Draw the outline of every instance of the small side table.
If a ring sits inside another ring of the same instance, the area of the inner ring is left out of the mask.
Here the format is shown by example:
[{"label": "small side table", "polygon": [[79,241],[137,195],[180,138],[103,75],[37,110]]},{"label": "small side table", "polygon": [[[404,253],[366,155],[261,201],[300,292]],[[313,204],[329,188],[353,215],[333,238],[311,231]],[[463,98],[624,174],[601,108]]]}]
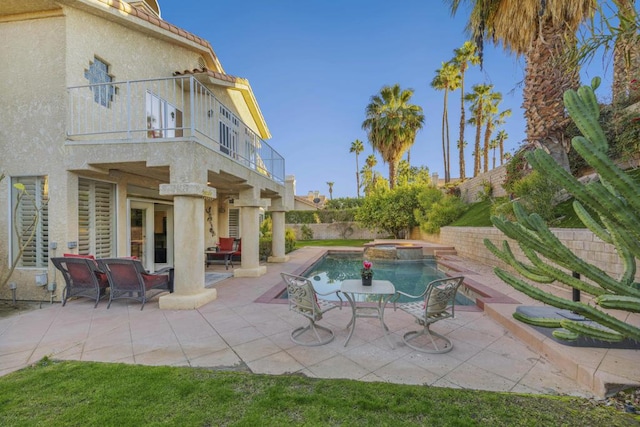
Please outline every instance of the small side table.
[{"label": "small side table", "polygon": [[[360,279],[344,280],[340,289],[350,303],[352,310],[352,318],[347,327],[351,327],[348,337],[344,345],[346,347],[352,337],[356,324],[356,318],[361,317],[378,318],[384,331],[385,338],[393,350],[394,346],[389,339],[388,334],[388,328],[384,322],[384,312],[386,305],[395,293],[395,287],[390,281],[384,280],[373,280],[371,286],[363,286]],[[376,306],[357,306],[357,295],[375,295],[378,297]]]}]

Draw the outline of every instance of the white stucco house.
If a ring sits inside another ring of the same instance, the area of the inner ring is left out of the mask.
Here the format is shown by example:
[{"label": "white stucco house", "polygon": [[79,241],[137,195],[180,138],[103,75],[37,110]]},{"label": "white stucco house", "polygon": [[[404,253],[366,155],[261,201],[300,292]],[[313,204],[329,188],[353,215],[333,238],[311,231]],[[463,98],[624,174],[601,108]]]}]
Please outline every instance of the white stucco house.
[{"label": "white stucco house", "polygon": [[[36,279],[47,273],[46,284],[56,281],[57,272],[48,259],[65,253],[92,254],[98,257],[138,256],[150,271],[169,266],[175,267],[175,293],[160,297],[160,308],[194,308],[216,298],[215,290],[205,288],[204,249],[223,237],[242,237],[242,261],[234,270],[235,276],[261,276],[267,268],[259,263],[259,229],[262,211],[273,212],[273,262],[284,262],[284,212],[293,207],[294,179],[285,175],[285,159],[267,143],[270,134],[248,80],[227,74],[209,42],[163,20],[157,1],[79,0],[1,0],[0,5],[0,98],[3,112],[0,119],[1,170],[6,176],[0,184],[0,268],[5,272],[19,247],[13,228],[26,229],[34,212],[24,203],[14,215],[17,193],[13,183],[24,183],[42,210],[34,241],[26,251],[12,277],[18,299],[43,300],[48,286],[36,286]],[[11,298],[10,289],[0,289],[0,299]],[[59,289],[50,295],[59,301],[62,285],[57,275]]]}]

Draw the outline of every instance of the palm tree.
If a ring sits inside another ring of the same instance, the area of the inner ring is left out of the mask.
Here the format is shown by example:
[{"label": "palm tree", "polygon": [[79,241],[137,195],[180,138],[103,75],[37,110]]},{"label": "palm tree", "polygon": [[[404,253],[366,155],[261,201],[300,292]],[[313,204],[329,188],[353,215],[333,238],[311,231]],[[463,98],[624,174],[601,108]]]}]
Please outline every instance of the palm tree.
[{"label": "palm tree", "polygon": [[617,104],[625,101],[637,102],[640,95],[640,43],[638,43],[638,13],[634,6],[634,0],[613,0],[618,10],[617,14],[619,23],[619,33],[615,40],[613,62],[613,104]]},{"label": "palm tree", "polygon": [[570,141],[564,136],[569,119],[564,110],[563,95],[566,90],[571,88],[576,89],[579,84],[578,67],[574,61],[562,60],[567,52],[575,49],[577,28],[584,20],[593,15],[597,0],[552,1],[532,0],[523,0],[516,2],[509,0],[448,0],[455,15],[461,3],[466,3],[472,6],[468,26],[476,41],[481,57],[484,38],[488,38],[495,44],[501,44],[506,49],[526,58],[526,73],[523,94],[523,106],[527,123],[527,139],[529,144],[544,146],[559,164],[569,170],[567,153]]},{"label": "palm tree", "polygon": [[503,165],[503,161],[506,160],[505,154],[504,151],[504,143],[508,137],[508,135],[505,130],[501,130],[497,133],[496,137],[497,143],[498,141],[499,149],[500,165],[502,166]]},{"label": "palm tree", "polygon": [[498,148],[499,144],[497,138],[491,140],[488,147],[491,149],[492,155],[492,169],[496,169],[496,149]]},{"label": "palm tree", "polygon": [[489,160],[488,162],[490,140],[493,129],[494,120],[498,112],[498,106],[503,97],[500,92],[490,92],[487,98],[487,102],[483,104],[484,109],[483,116],[485,128],[483,151],[484,155],[483,172],[487,172],[489,169]]},{"label": "palm tree", "polygon": [[361,140],[357,139],[351,143],[350,152],[351,153],[355,153],[356,159],[356,169],[357,191],[357,197],[360,198],[360,180],[358,160],[358,155],[363,152],[364,148]]},{"label": "palm tree", "polygon": [[371,102],[366,108],[366,118],[362,125],[363,129],[367,131],[369,141],[374,149],[379,152],[383,160],[389,164],[389,178],[390,188],[393,189],[396,181],[396,169],[399,161],[407,150],[414,142],[417,131],[422,128],[424,121],[423,108],[409,103],[410,98],[414,93],[412,89],[401,90],[399,84],[392,86],[384,86],[378,94],[371,97]]},{"label": "palm tree", "polygon": [[445,178],[445,183],[450,182],[450,140],[449,133],[448,110],[448,97],[449,91],[457,89],[460,85],[460,75],[458,69],[452,62],[447,63],[443,63],[440,69],[436,70],[436,75],[430,84],[435,90],[444,90],[444,100],[442,122],[442,144]]},{"label": "palm tree", "polygon": [[373,171],[373,167],[376,166],[377,162],[375,155],[371,154],[366,158],[365,163],[360,173],[362,176],[362,185],[365,195],[368,196],[373,190],[375,186],[375,181],[377,177],[375,172]]},{"label": "palm tree", "polygon": [[[459,139],[456,144],[456,146],[458,149],[459,153],[464,153],[464,149],[465,149],[467,145],[466,141],[461,142]],[[460,156],[459,161],[460,171],[465,171],[466,169],[466,165],[465,158]],[[466,177],[464,173],[463,172],[460,177],[463,181]]]},{"label": "palm tree", "polygon": [[332,200],[332,195],[334,182],[326,182],[326,184],[327,184],[329,188],[330,200]]},{"label": "palm tree", "polygon": [[498,108],[500,103],[502,100],[502,95],[498,92],[492,92],[489,96],[488,101],[485,105],[485,110],[484,114],[485,122],[484,150],[485,154],[484,161],[484,172],[488,172],[488,156],[490,141],[493,131],[496,127],[505,123],[505,118],[511,115],[511,108],[501,112],[500,113]]},{"label": "palm tree", "polygon": [[[460,99],[461,103],[460,114],[460,120],[459,141],[464,141],[464,132],[466,124],[465,109],[465,99],[464,78],[468,65],[478,65],[480,62],[480,58],[477,54],[477,48],[476,44],[470,41],[466,41],[460,48],[454,50],[455,56],[452,61],[458,68],[460,76],[460,82],[459,86],[461,95]],[[464,148],[467,143],[458,143],[460,166],[460,179],[464,180],[466,176],[465,172],[464,155]]]},{"label": "palm tree", "polygon": [[480,173],[481,166],[480,155],[481,151],[480,140],[481,142],[482,126],[485,121],[484,115],[486,110],[485,106],[489,101],[493,85],[481,84],[477,84],[472,87],[472,92],[465,95],[465,101],[466,101],[471,103],[470,109],[473,116],[468,121],[476,126],[476,132],[474,148],[474,178]]}]

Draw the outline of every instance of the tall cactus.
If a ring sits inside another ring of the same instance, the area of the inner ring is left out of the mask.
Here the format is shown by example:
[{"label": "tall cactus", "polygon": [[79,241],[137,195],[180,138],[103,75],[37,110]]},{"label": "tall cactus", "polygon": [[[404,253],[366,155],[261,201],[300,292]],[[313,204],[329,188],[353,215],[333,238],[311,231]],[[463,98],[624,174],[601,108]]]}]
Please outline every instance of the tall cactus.
[{"label": "tall cactus", "polygon": [[[595,79],[590,86],[564,92],[564,104],[583,136],[573,137],[572,146],[599,175],[599,181],[584,185],[556,163],[549,154],[540,149],[527,154],[526,158],[535,169],[548,176],[574,196],[574,209],[586,227],[602,240],[614,246],[624,266],[622,274],[616,278],[575,255],[552,233],[540,216],[535,213],[528,215],[517,202],[514,206],[516,222],[493,216],[492,223],[507,236],[518,243],[529,263],[518,261],[505,240],[501,249],[485,238],[484,243],[492,253],[515,269],[526,281],[500,268],[494,270],[498,277],[516,289],[537,300],[558,308],[570,310],[592,321],[586,322],[567,319],[532,319],[517,313],[513,317],[528,323],[563,328],[552,332],[559,339],[574,340],[581,336],[607,341],[620,341],[627,338],[640,342],[640,328],[624,321],[624,316],[615,317],[607,313],[606,308],[640,313],[640,283],[634,281],[636,273],[636,259],[640,259],[640,186],[607,156],[608,142],[598,122],[599,108],[594,93],[599,81]],[[555,295],[544,289],[544,285],[555,281],[594,296],[595,305],[572,301]],[[583,280],[574,276],[571,272],[579,273]],[[536,282],[543,285],[535,286],[529,282]],[[589,212],[594,213],[598,221]]]}]

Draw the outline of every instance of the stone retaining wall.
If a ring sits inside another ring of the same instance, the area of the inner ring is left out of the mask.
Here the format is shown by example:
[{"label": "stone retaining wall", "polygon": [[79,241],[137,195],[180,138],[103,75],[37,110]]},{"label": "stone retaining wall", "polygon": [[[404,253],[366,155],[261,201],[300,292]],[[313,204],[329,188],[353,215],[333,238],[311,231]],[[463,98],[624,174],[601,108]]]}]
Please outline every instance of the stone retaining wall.
[{"label": "stone retaining wall", "polygon": [[480,196],[485,192],[484,185],[485,182],[490,182],[493,190],[493,197],[500,197],[508,195],[502,186],[506,177],[506,165],[502,165],[485,173],[480,174],[476,177],[466,180],[459,185],[461,199],[466,203],[474,203],[480,201],[481,197]]},{"label": "stone retaining wall", "polygon": [[[528,261],[517,244],[513,240],[506,238],[500,230],[492,227],[443,227],[439,235],[428,235],[415,230],[412,237],[434,243],[453,246],[460,256],[486,265],[506,267],[505,263],[495,257],[484,245],[484,239],[489,239],[494,245],[501,247],[503,241],[507,240],[513,252],[519,260]],[[585,229],[552,229],[551,231],[575,254],[582,259],[598,267],[613,277],[619,277],[625,269],[613,246],[602,241],[590,231]],[[640,277],[638,273],[636,280]]]},{"label": "stone retaining wall", "polygon": [[301,227],[305,225],[313,231],[313,240],[342,239],[368,239],[370,240],[387,237],[387,233],[379,233],[366,229],[362,228],[355,222],[336,222],[332,223],[308,224],[286,224],[286,228],[290,228],[295,231],[297,240],[302,240],[302,236]]}]

